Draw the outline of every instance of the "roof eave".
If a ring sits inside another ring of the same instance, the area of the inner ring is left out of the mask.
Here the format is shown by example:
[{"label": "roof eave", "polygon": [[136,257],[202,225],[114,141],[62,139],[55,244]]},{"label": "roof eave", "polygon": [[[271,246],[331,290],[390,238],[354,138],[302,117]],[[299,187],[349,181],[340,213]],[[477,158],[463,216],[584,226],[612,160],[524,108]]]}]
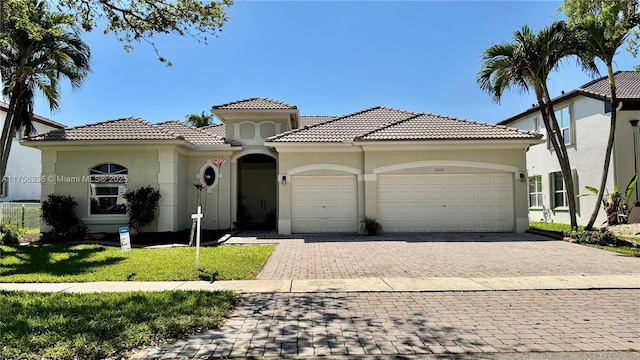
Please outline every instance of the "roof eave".
[{"label": "roof eave", "polygon": [[231,114],[250,114],[254,113],[265,114],[282,114],[293,115],[297,118],[299,115],[299,111],[297,108],[291,109],[216,109],[212,106],[211,111],[222,123],[226,123],[226,119],[225,116]]}]

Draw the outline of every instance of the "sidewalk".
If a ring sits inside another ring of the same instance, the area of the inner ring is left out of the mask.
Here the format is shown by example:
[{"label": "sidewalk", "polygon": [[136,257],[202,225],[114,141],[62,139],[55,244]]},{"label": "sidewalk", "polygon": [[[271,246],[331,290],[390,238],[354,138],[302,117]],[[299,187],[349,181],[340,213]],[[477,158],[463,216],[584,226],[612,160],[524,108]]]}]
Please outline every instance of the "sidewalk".
[{"label": "sidewalk", "polygon": [[640,274],[615,275],[581,275],[547,276],[496,277],[484,278],[439,277],[419,278],[396,278],[384,277],[349,279],[263,280],[218,281],[214,282],[198,281],[148,282],[99,282],[77,283],[0,283],[0,290],[13,290],[47,292],[61,292],[78,293],[101,292],[183,290],[232,290],[242,293],[288,293],[337,292],[432,292],[455,291],[493,291],[524,290],[570,290],[593,289],[640,289]]}]

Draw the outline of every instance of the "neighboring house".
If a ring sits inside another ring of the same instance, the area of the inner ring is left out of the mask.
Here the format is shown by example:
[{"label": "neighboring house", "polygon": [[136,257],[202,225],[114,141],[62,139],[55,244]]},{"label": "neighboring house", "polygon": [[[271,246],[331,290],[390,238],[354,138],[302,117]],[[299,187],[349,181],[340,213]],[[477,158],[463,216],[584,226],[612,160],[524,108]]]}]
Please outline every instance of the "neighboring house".
[{"label": "neighboring house", "polygon": [[[296,106],[265,98],[253,98],[214,106],[212,111],[222,124],[197,129],[177,121],[152,124],[138,118],[127,118],[54,131],[31,138],[28,145],[42,150],[42,174],[56,177],[56,182],[45,182],[42,188],[43,197],[51,193],[69,194],[78,199],[81,218],[94,232],[113,231],[127,222],[122,195],[124,191],[150,185],[161,192],[158,218],[147,231],[175,231],[189,228],[197,200],[196,183],[208,185],[201,194],[205,228],[229,228],[239,225],[260,225],[275,219],[280,234],[315,232],[356,232],[363,216],[378,218],[387,232],[476,231],[522,232],[528,229],[525,149],[540,142],[541,135],[526,131],[430,114],[416,113],[383,107],[375,107],[341,117],[301,117]],[[218,169],[215,159],[223,159],[227,162]]]},{"label": "neighboring house", "polygon": [[[41,158],[40,151],[22,145],[20,142],[23,136],[23,132],[19,131],[13,140],[7,166],[5,177],[1,183],[0,188],[0,202],[7,202],[23,200],[39,200],[41,196],[40,175],[41,177]],[[65,128],[64,125],[38,115],[34,115],[34,126],[38,135],[52,130]],[[0,129],[4,124],[8,109],[8,104],[0,101]]]},{"label": "neighboring house", "polygon": [[[554,110],[565,140],[576,187],[577,194],[586,193],[585,186],[599,188],[601,180],[603,164],[609,131],[611,110],[610,95],[610,86],[607,77],[602,77],[561,95],[553,99]],[[640,145],[640,129],[638,123],[640,116],[640,72],[621,71],[615,73],[618,97],[622,105],[617,114],[615,141],[607,184],[608,191],[612,191],[616,183],[624,190],[634,174],[638,173]],[[529,219],[535,221],[569,223],[567,196],[561,174],[558,160],[549,142],[531,146],[527,153],[527,169],[529,184]],[[546,141],[546,133],[538,105],[498,123],[543,134]],[[578,197],[578,224],[585,225],[588,221],[595,206],[596,196]],[[632,211],[629,222],[640,222],[640,208]],[[605,211],[601,209],[595,225],[599,226],[606,221]],[[632,204],[640,206],[637,188],[632,197]]]}]

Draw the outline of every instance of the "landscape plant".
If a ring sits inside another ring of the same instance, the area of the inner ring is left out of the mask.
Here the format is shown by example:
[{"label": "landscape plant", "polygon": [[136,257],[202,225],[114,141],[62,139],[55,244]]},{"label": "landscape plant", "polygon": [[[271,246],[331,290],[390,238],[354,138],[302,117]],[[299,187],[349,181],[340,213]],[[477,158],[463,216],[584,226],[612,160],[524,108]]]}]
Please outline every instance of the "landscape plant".
[{"label": "landscape plant", "polygon": [[129,216],[129,225],[136,230],[139,235],[141,233],[143,228],[155,220],[159,201],[161,197],[159,191],[150,186],[142,187],[136,190],[130,190],[124,193],[123,197],[127,202],[127,213]]},{"label": "landscape plant", "polygon": [[50,194],[42,204],[42,216],[43,222],[52,228],[49,232],[43,235],[43,240],[52,242],[65,241],[76,241],[83,240],[87,233],[87,229],[82,223],[77,214],[77,209],[78,203],[72,196],[59,194]]},{"label": "landscape plant", "polygon": [[2,223],[4,224],[0,224],[0,244],[9,245],[19,245],[22,239],[22,233],[19,227],[13,224]]},{"label": "landscape plant", "polygon": [[601,200],[602,206],[606,213],[607,217],[606,222],[609,226],[628,223],[628,218],[630,213],[634,206],[634,200],[630,199],[636,187],[638,179],[638,175],[634,175],[622,195],[620,192],[620,187],[617,183],[614,187],[613,192],[609,193],[605,188],[605,193],[601,197],[599,190],[593,187],[585,186],[586,189],[592,193],[588,194],[580,194],[579,197],[593,195],[597,196]]}]

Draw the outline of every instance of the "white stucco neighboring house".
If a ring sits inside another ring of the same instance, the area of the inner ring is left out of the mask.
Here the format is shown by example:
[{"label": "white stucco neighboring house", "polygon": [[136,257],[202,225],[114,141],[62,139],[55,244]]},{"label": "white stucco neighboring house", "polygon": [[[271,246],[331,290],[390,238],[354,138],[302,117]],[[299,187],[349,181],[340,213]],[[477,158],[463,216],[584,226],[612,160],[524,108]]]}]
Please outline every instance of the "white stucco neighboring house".
[{"label": "white stucco neighboring house", "polygon": [[[213,106],[211,111],[222,123],[197,129],[176,120],[153,124],[137,118],[126,118],[53,131],[30,138],[27,145],[42,150],[42,175],[55,177],[58,181],[41,185],[43,198],[52,193],[70,194],[78,199],[80,216],[93,232],[113,231],[127,222],[122,195],[124,191],[150,185],[161,192],[158,218],[146,231],[178,231],[189,227],[198,201],[204,209],[204,228],[226,229],[238,226],[260,226],[271,221],[281,234],[318,232],[358,232],[360,220],[365,216],[377,218],[388,232],[463,231],[524,232],[528,227],[528,215],[525,149],[540,142],[541,135],[527,131],[425,113],[418,113],[383,107],[374,107],[344,116],[301,116],[297,107],[283,102],[264,98],[252,98]],[[199,197],[195,184],[205,185]]]},{"label": "white stucco neighboring house", "polygon": [[[578,194],[587,193],[585,186],[599,187],[609,131],[611,110],[610,95],[610,85],[606,76],[582,85],[573,91],[565,92],[553,99],[554,109],[564,136]],[[619,184],[622,189],[626,187],[633,175],[639,172],[640,142],[640,72],[630,71],[620,71],[615,73],[617,95],[621,102],[621,107],[617,114],[615,141],[607,184],[608,191],[612,191],[615,184]],[[548,142],[531,146],[527,153],[527,169],[529,185],[529,220],[565,223],[569,223],[568,211],[564,186],[560,173],[560,167],[555,153]],[[542,134],[547,139],[538,105],[498,123]],[[595,205],[596,196],[578,197],[578,223],[584,225],[588,222]],[[640,222],[640,198],[636,188],[631,201],[637,208],[632,211],[629,222]],[[605,212],[601,208],[595,226],[602,225],[606,219]]]},{"label": "white stucco neighboring house", "polygon": [[[30,147],[24,146],[20,143],[23,133],[19,132],[13,140],[5,176],[0,186],[0,202],[7,202],[25,200],[39,200],[41,196],[40,175],[41,177],[41,155],[39,150]],[[34,115],[34,126],[38,135],[52,130],[65,128],[64,125],[38,115]],[[4,124],[8,109],[8,104],[0,101],[0,129]]]}]

